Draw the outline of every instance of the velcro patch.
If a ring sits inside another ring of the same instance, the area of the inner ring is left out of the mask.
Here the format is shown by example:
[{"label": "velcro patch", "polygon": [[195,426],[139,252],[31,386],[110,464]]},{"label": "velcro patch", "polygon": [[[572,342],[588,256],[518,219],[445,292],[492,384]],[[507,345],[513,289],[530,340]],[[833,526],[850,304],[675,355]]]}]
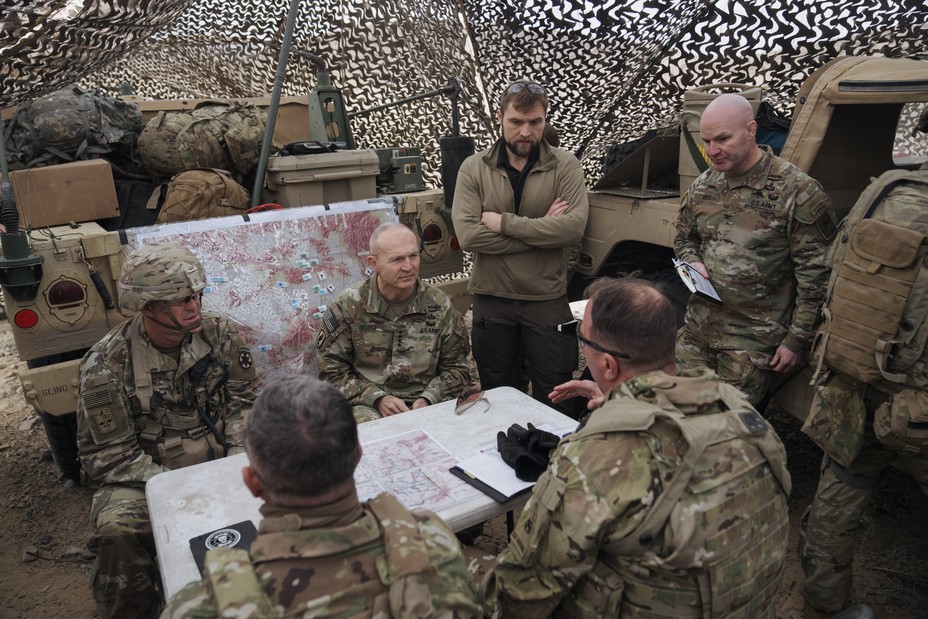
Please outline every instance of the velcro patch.
[{"label": "velcro patch", "polygon": [[238,362],[242,369],[251,369],[254,365],[253,359],[249,350],[245,349],[239,351]]},{"label": "velcro patch", "polygon": [[112,396],[108,387],[104,387],[83,392],[82,398],[85,410],[90,410],[96,408],[105,406],[112,403]]},{"label": "velcro patch", "polygon": [[329,332],[334,333],[338,328],[340,323],[331,310],[327,310],[323,317],[322,321],[324,326]]},{"label": "velcro patch", "polygon": [[96,426],[99,435],[105,435],[110,434],[118,429],[118,425],[111,409],[109,408],[98,408],[93,413],[93,420]]},{"label": "velcro patch", "polygon": [[745,427],[751,434],[759,434],[764,433],[767,429],[767,425],[758,413],[751,411],[739,412],[738,415]]}]

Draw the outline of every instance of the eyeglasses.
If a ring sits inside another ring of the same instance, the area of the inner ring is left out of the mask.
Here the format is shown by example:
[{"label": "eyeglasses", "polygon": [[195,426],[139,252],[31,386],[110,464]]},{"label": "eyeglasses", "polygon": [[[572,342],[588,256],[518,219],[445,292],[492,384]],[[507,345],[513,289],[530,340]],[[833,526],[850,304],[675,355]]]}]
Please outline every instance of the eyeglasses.
[{"label": "eyeglasses", "polygon": [[516,94],[526,89],[530,92],[537,95],[546,95],[545,91],[543,87],[536,83],[530,82],[514,82],[507,87],[506,92],[509,94]]},{"label": "eyeglasses", "polygon": [[194,300],[198,303],[202,302],[202,293],[199,293],[195,295],[189,295],[181,299],[173,301],[167,303],[172,306],[181,307],[185,306]]},{"label": "eyeglasses", "polygon": [[486,412],[490,406],[489,402],[486,397],[483,390],[465,393],[456,399],[455,414],[459,416],[474,406],[478,402],[482,401],[486,405],[482,412]]},{"label": "eyeglasses", "polygon": [[601,352],[611,355],[611,356],[623,359],[630,359],[631,357],[627,354],[611,350],[602,346],[599,344],[585,338],[581,333],[581,329],[582,321],[577,319],[576,336],[581,345],[589,347]]}]

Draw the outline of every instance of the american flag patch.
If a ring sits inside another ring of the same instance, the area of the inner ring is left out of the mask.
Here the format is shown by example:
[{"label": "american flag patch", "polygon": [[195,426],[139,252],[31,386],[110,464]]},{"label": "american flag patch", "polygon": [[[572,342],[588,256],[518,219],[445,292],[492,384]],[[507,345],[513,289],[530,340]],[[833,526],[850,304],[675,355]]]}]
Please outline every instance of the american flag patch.
[{"label": "american flag patch", "polygon": [[339,322],[336,318],[331,310],[327,310],[323,317],[322,321],[326,329],[330,332],[335,332],[339,325]]}]

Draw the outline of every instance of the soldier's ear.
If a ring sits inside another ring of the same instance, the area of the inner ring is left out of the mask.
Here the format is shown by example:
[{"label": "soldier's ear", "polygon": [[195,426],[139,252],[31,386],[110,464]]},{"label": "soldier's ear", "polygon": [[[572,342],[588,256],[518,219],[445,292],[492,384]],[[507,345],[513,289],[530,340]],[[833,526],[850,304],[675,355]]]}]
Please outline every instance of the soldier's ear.
[{"label": "soldier's ear", "polygon": [[242,472],[243,482],[255,498],[265,499],[265,489],[254,469],[250,465],[242,468]]},{"label": "soldier's ear", "polygon": [[622,375],[622,361],[609,354],[598,355],[598,360],[602,365],[602,372],[604,379],[610,383],[614,381],[623,382],[619,380]]},{"label": "soldier's ear", "polygon": [[371,269],[376,270],[377,260],[376,262],[376,257],[372,254],[368,254],[367,258],[366,259],[368,265]]}]

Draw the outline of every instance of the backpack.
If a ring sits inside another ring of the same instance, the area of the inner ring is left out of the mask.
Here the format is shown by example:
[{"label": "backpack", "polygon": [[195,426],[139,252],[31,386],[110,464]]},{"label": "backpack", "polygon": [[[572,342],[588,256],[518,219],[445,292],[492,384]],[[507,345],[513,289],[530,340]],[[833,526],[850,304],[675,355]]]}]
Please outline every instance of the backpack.
[{"label": "backpack", "polygon": [[182,172],[174,177],[168,185],[163,204],[157,218],[157,223],[167,223],[205,219],[209,218],[243,214],[250,205],[250,193],[232,178],[230,172],[220,169],[197,168]]},{"label": "backpack", "polygon": [[17,160],[23,167],[28,168],[102,157],[110,161],[114,168],[129,175],[138,175],[142,166],[136,155],[137,140],[142,129],[142,115],[137,105],[119,98],[109,97],[95,91],[86,91],[75,85],[71,85],[19,106],[11,119],[6,135],[7,154],[10,160]]},{"label": "backpack", "polygon": [[199,104],[194,110],[181,112],[161,111],[144,126],[138,140],[138,150],[142,161],[153,175],[171,177],[191,168],[218,168],[246,175],[257,166],[265,131],[265,116],[256,106],[228,101],[208,101]]},{"label": "backpack", "polygon": [[813,342],[813,358],[818,363],[817,376],[823,365],[890,394],[906,387],[928,389],[928,357],[925,344],[928,337],[928,269],[922,268],[928,252],[928,171],[893,170],[883,174],[867,187],[847,216],[831,250],[832,272],[823,309],[824,321]]}]

